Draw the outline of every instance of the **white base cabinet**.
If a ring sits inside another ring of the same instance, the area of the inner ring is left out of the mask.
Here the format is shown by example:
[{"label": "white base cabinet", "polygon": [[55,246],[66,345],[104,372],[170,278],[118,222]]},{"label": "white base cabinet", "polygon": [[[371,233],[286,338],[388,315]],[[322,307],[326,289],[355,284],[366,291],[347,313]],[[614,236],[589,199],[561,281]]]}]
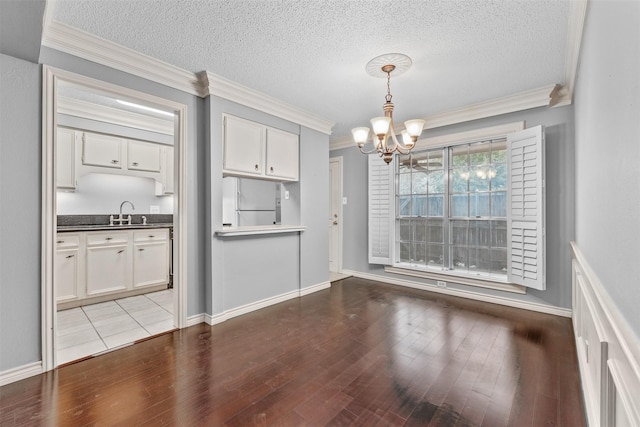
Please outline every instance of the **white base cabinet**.
[{"label": "white base cabinet", "polygon": [[167,228],[162,230],[138,231],[134,233],[133,268],[133,287],[136,288],[163,283],[168,283],[169,279],[169,237]]},{"label": "white base cabinet", "polygon": [[120,232],[116,233],[87,233],[86,262],[86,296],[91,296],[125,290],[130,286],[130,264],[128,247],[129,245],[129,239],[128,232]]},{"label": "white base cabinet", "polygon": [[105,231],[58,233],[55,260],[54,281],[57,303],[78,302],[100,296],[112,296],[114,300],[121,294],[148,287],[166,286],[169,282],[170,256],[170,228],[156,228],[158,229]]},{"label": "white base cabinet", "polygon": [[54,279],[56,290],[57,301],[65,301],[78,299],[79,289],[80,264],[79,237],[77,234],[65,234],[64,236],[60,235],[56,242],[56,249],[54,266],[55,272],[55,277]]}]

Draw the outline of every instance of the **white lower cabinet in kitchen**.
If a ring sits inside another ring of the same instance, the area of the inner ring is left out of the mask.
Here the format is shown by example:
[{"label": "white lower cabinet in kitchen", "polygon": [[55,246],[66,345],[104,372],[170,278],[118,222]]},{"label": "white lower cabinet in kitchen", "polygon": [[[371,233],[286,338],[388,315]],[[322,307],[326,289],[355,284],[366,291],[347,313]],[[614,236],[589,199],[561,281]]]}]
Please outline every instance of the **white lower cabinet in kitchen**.
[{"label": "white lower cabinet in kitchen", "polygon": [[134,231],[134,238],[133,265],[133,287],[136,288],[164,283],[168,283],[169,277],[169,229],[156,229],[154,230]]},{"label": "white lower cabinet in kitchen", "polygon": [[146,288],[165,287],[169,283],[170,249],[170,228],[150,228],[142,230],[138,229],[107,231],[96,231],[65,233],[58,233],[56,246],[54,280],[57,303],[63,303],[65,308],[138,294]]},{"label": "white lower cabinet in kitchen", "polygon": [[63,237],[59,237],[56,242],[55,265],[55,278],[54,278],[56,289],[57,301],[66,301],[78,298],[79,290],[79,269],[80,265],[79,256],[79,236],[74,234],[67,234]]},{"label": "white lower cabinet in kitchen", "polygon": [[131,264],[129,254],[129,239],[128,232],[106,233],[87,233],[86,266],[86,295],[88,296],[125,290],[130,287],[131,282],[130,275]]}]

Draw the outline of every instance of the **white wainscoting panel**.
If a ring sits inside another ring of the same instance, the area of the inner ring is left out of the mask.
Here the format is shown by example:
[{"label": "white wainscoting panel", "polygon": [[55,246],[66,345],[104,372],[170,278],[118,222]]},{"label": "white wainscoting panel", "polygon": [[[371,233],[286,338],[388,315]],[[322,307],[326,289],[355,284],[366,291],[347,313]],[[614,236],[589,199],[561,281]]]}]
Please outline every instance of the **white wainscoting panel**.
[{"label": "white wainscoting panel", "polygon": [[573,306],[573,324],[584,399],[589,426],[605,427],[640,426],[640,340],[635,335],[626,321],[620,314],[603,285],[591,269],[575,242],[571,242],[573,255],[572,268]]}]

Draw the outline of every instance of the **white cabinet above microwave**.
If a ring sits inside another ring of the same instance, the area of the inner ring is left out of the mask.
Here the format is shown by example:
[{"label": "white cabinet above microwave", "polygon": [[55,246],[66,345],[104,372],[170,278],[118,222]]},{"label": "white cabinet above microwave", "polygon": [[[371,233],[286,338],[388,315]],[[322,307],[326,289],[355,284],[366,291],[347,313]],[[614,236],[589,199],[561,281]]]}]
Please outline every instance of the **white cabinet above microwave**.
[{"label": "white cabinet above microwave", "polygon": [[281,181],[297,181],[299,177],[299,139],[298,135],[273,128],[254,122],[229,115],[223,115],[224,132],[223,151],[223,175],[230,176],[249,177]]}]

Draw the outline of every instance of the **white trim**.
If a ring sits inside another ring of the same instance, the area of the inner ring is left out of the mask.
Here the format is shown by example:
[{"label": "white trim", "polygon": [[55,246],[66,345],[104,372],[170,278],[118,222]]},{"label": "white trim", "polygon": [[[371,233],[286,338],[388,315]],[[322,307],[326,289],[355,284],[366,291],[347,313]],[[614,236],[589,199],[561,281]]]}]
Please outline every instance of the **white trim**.
[{"label": "white trim", "polygon": [[[502,115],[523,110],[550,105],[552,98],[557,85],[553,84],[540,88],[471,105],[426,117],[425,130],[466,122],[479,119]],[[343,137],[334,139],[330,141],[330,151],[355,146],[351,137]],[[418,140],[418,144],[423,140],[429,140],[430,138]]]},{"label": "white trim", "polygon": [[195,73],[180,68],[81,30],[58,21],[52,20],[43,31],[42,44],[50,48],[66,53],[140,77],[195,95],[202,97],[206,96],[205,89]]},{"label": "white trim", "polygon": [[526,287],[515,284],[495,281],[488,278],[486,279],[470,277],[464,277],[444,272],[440,273],[436,272],[427,271],[423,269],[406,267],[390,266],[385,266],[385,272],[396,274],[449,282],[458,284],[481,287],[491,289],[521,294],[526,294]]},{"label": "white trim", "polygon": [[185,328],[188,309],[187,289],[189,281],[187,268],[188,248],[188,219],[187,215],[189,211],[188,202],[188,174],[188,162],[187,155],[189,151],[187,144],[189,143],[187,131],[187,106],[183,104],[177,104],[175,108],[174,129],[174,143],[178,143],[177,156],[174,156],[174,188],[178,190],[174,196],[177,201],[177,215],[174,208],[174,246],[177,238],[177,251],[174,251],[174,279],[178,277],[178,286],[179,292],[174,292],[174,323],[179,328]]},{"label": "white trim", "polygon": [[0,386],[3,386],[7,384],[11,383],[43,373],[42,362],[38,361],[4,371],[0,372]]},{"label": "white trim", "polygon": [[468,131],[421,139],[417,141],[415,150],[428,148],[447,147],[457,143],[470,143],[493,138],[504,137],[508,134],[520,131],[525,129],[525,121],[518,121],[507,124],[481,128]]},{"label": "white trim", "polygon": [[565,317],[571,317],[572,313],[570,309],[543,304],[525,301],[521,301],[503,297],[484,294],[470,291],[447,288],[439,288],[434,285],[429,285],[414,281],[394,278],[349,270],[343,270],[342,273],[351,275],[355,277],[401,286],[432,292],[470,299],[490,303],[528,310],[542,313]]},{"label": "white trim", "polygon": [[569,12],[567,32],[567,42],[565,54],[565,65],[564,84],[558,89],[557,94],[553,94],[551,106],[559,106],[568,105],[572,103],[580,52],[587,7],[587,0],[572,0],[569,4]]},{"label": "white trim", "polygon": [[46,372],[56,367],[54,337],[56,319],[55,312],[55,290],[53,285],[54,275],[54,239],[56,234],[55,217],[56,213],[54,156],[54,138],[56,123],[55,105],[57,96],[55,88],[57,80],[68,81],[168,108],[175,111],[175,137],[178,141],[178,153],[176,160],[179,189],[177,196],[178,213],[174,218],[174,229],[178,248],[174,255],[174,276],[176,280],[178,292],[174,292],[174,322],[179,329],[186,326],[187,300],[187,208],[187,115],[187,106],[183,104],[115,85],[107,83],[44,65],[43,70],[43,130],[42,145],[43,149],[42,164],[42,256],[41,265],[42,277],[41,281],[42,307],[42,370]]},{"label": "white trim", "polygon": [[433,115],[426,118],[425,129],[431,129],[484,118],[498,116],[510,113],[549,105],[551,92],[555,89],[555,84],[487,101],[465,106],[461,108]]},{"label": "white trim", "polygon": [[203,313],[195,315],[189,316],[188,316],[186,320],[186,327],[190,327],[201,323],[205,323],[212,324],[208,322],[207,321],[206,316],[208,316],[204,313]]},{"label": "white trim", "polygon": [[[339,204],[338,221],[339,219],[338,228],[338,240],[337,244],[338,252],[337,254],[333,254],[336,259],[337,257],[337,272],[342,271],[343,253],[343,231],[344,217],[343,219],[344,211],[343,201],[344,195],[344,166],[343,156],[337,156],[335,157],[330,157],[330,163],[337,163],[339,168],[340,183],[339,184]],[[329,191],[333,191],[332,187]]]},{"label": "white trim", "polygon": [[247,304],[224,311],[224,312],[211,315],[204,313],[188,317],[186,326],[193,326],[200,323],[206,323],[210,325],[214,325],[225,322],[226,320],[255,311],[292,299],[305,296],[331,287],[331,281],[326,281],[303,288]]},{"label": "white trim", "polygon": [[41,331],[42,372],[45,372],[55,368],[54,336],[56,319],[55,312],[55,298],[53,282],[54,266],[55,215],[56,211],[55,180],[55,173],[54,166],[55,160],[54,145],[55,131],[57,127],[55,108],[55,89],[57,77],[55,70],[45,65],[43,69],[43,91],[42,100],[43,104],[42,125],[42,207],[41,220],[42,224],[41,255]]},{"label": "white trim", "polygon": [[58,99],[58,113],[81,118],[106,122],[128,127],[169,135],[174,135],[174,122],[173,118],[163,119],[149,116],[116,108],[100,105],[90,102],[60,96]]},{"label": "white trim", "polygon": [[207,71],[200,74],[203,83],[208,89],[208,94],[214,96],[220,97],[292,122],[326,134],[331,134],[331,130],[335,122],[299,108],[275,98]]},{"label": "white trim", "polygon": [[[589,425],[599,425],[600,420],[611,420],[615,415],[615,400],[609,396],[610,390],[615,390],[620,397],[628,420],[634,425],[640,425],[640,402],[637,398],[640,394],[640,340],[618,309],[601,281],[592,269],[576,243],[570,242],[574,260],[572,264],[573,306],[574,312],[573,323],[584,398]],[[596,338],[600,343],[599,347],[588,339]],[[589,364],[598,362],[604,364],[593,367]]]},{"label": "white trim", "polygon": [[330,281],[327,281],[308,286],[299,290],[299,296],[302,297],[331,287],[331,283]]}]

